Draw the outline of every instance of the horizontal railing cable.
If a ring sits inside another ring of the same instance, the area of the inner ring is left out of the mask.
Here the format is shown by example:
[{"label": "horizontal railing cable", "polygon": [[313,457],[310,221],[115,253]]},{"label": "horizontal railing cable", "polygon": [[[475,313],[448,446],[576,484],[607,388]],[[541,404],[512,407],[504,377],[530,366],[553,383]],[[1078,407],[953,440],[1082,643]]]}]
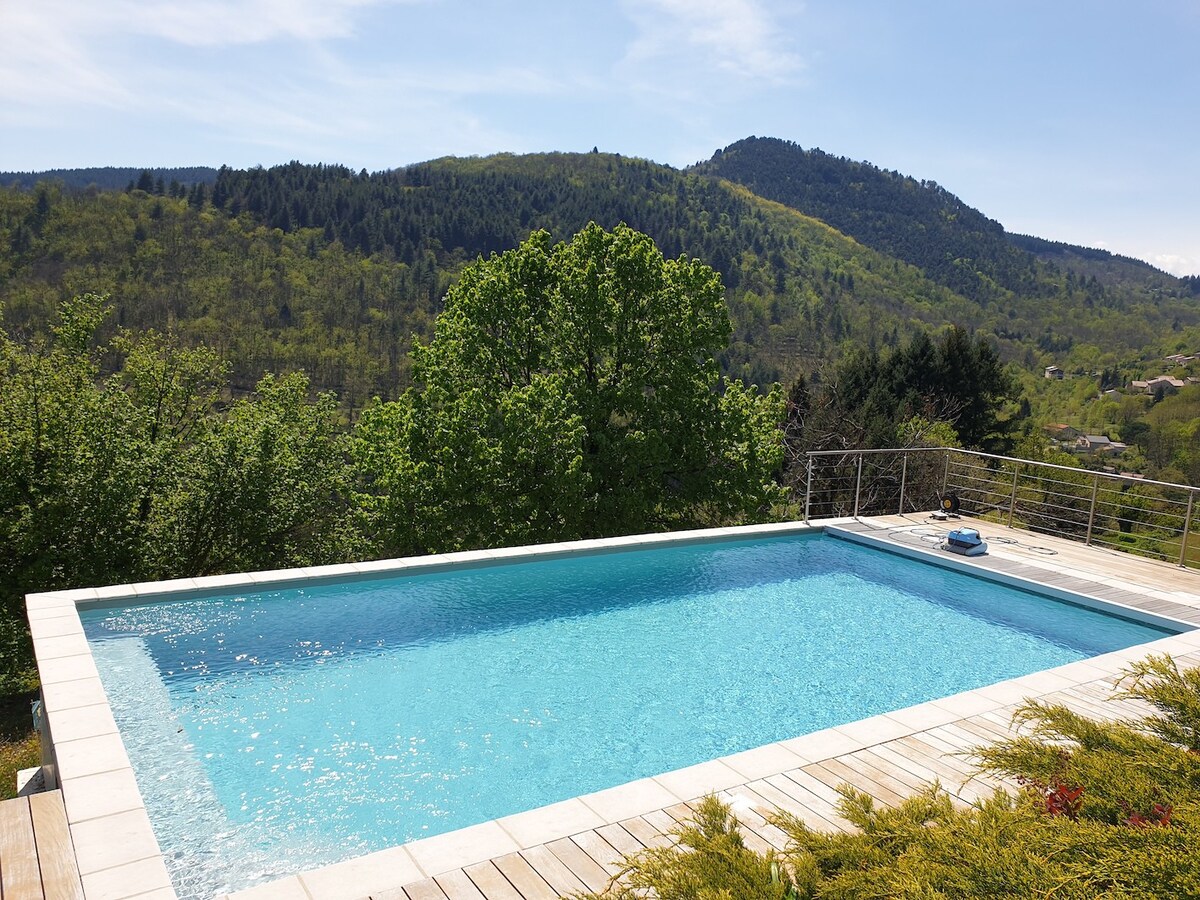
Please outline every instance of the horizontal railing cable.
[{"label": "horizontal railing cable", "polygon": [[1200,566],[1200,535],[1194,534],[1196,487],[1039,461],[951,448],[872,449],[808,451],[804,499],[805,519],[833,515],[907,514],[944,506],[961,509],[964,514],[990,517],[1009,527],[1050,534],[1159,559],[1171,559],[1174,553],[1180,565]]}]

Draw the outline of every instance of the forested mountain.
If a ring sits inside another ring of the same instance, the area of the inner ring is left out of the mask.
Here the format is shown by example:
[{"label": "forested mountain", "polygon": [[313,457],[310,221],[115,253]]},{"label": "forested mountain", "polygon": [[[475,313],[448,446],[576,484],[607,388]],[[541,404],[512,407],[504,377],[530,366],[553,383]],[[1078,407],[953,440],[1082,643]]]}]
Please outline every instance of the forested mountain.
[{"label": "forested mountain", "polygon": [[1082,368],[1112,364],[1200,333],[1200,317],[1190,283],[1112,255],[1014,236],[936,185],[777,141],[749,138],[688,171],[612,154],[544,154],[437,160],[379,173],[300,163],[248,170],[220,169],[210,186],[140,171],[118,191],[70,189],[61,178],[32,190],[0,189],[0,299],[10,326],[38,328],[62,299],[88,289],[110,293],[117,311],[113,327],[171,329],[187,343],[210,342],[231,362],[235,386],[249,389],[265,371],[306,370],[317,387],[335,390],[350,407],[375,394],[392,396],[407,384],[407,348],[412,333],[426,336],[443,294],[467,260],[515,246],[537,228],[561,240],[593,221],[608,229],[622,222],[650,235],[669,257],[684,253],[709,263],[722,274],[734,323],[733,339],[721,358],[725,370],[759,384],[827,373],[850,345],[894,347],[921,330],[951,322],[993,335],[1002,356],[1030,369],[1076,359]]},{"label": "forested mountain", "polygon": [[1056,293],[1054,273],[1036,265],[1039,260],[1099,276],[1102,284],[1143,282],[1161,289],[1174,286],[1177,280],[1143,262],[1092,249],[1007,233],[1004,228],[933,181],[920,181],[900,173],[773,138],[750,137],[717,151],[711,160],[693,166],[690,171],[721,177],[742,184],[761,196],[779,202],[824,221],[858,241],[921,268],[932,279],[977,302],[1002,301],[1006,294]]},{"label": "forested mountain", "polygon": [[857,244],[822,223],[753,196],[739,187],[639,160],[600,155],[556,155],[439,161],[389,173],[355,173],[339,167],[290,165],[267,170],[222,171],[210,196],[191,192],[186,199],[132,192],[71,192],[52,186],[0,193],[0,242],[5,245],[3,302],[10,323],[31,327],[47,319],[59,298],[90,289],[112,294],[119,325],[175,329],[189,341],[210,340],[233,363],[235,383],[251,386],[264,371],[304,367],[318,386],[336,389],[354,406],[371,393],[390,394],[405,383],[403,346],[411,332],[424,333],[444,291],[466,260],[515,244],[539,227],[561,240],[591,221],[610,228],[622,221],[652,236],[669,257],[686,251],[722,272],[735,322],[734,339],[723,358],[727,369],[762,384],[819,368],[848,339],[888,344],[922,324],[938,326],[949,317],[972,323],[972,306],[911,268]]}]

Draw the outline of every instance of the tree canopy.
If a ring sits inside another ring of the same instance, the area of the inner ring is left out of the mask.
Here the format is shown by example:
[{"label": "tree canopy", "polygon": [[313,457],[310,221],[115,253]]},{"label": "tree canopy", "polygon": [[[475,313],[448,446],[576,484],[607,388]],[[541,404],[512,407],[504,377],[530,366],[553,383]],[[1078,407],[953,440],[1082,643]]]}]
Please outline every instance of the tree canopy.
[{"label": "tree canopy", "polygon": [[[180,348],[170,337],[149,332],[96,346],[95,335],[108,309],[103,296],[86,293],[64,304],[50,335],[24,343],[0,328],[0,542],[6,550],[0,557],[0,695],[30,662],[21,597],[27,592],[330,562],[355,553],[347,523],[347,438],[332,394],[312,397],[303,375],[265,376],[250,395],[229,401],[226,368],[212,350]],[[100,362],[107,355],[117,371],[103,376]]]},{"label": "tree canopy", "polygon": [[892,447],[932,441],[936,445],[957,445],[994,452],[1010,451],[1020,415],[1013,403],[1019,391],[1016,382],[987,338],[953,325],[935,337],[920,331],[905,345],[884,356],[869,347],[849,353],[838,366],[833,380],[814,386],[801,377],[790,386],[785,429],[793,470],[804,450]]},{"label": "tree canopy", "polygon": [[737,381],[722,381],[715,357],[731,334],[720,277],[710,267],[686,257],[667,261],[649,237],[623,225],[608,232],[592,223],[568,241],[554,245],[546,232],[536,232],[518,248],[469,265],[448,295],[431,343],[413,348],[415,387],[398,401],[378,404],[365,412],[356,436],[357,457],[374,489],[364,504],[370,511],[372,533],[385,548],[439,549],[597,536],[763,518],[780,495],[774,477],[782,458],[778,429],[783,403],[778,389],[764,397]]}]

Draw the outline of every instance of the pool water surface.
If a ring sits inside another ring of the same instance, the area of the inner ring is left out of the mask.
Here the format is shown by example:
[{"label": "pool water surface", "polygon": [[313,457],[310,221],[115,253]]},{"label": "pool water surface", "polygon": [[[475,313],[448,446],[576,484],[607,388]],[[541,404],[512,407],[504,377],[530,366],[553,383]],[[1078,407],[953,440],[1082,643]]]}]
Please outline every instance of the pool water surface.
[{"label": "pool water surface", "polygon": [[1162,630],[821,535],[804,535],[660,547],[292,588],[81,611],[84,627],[165,856],[181,897],[209,896],[713,758],[1163,637]]}]

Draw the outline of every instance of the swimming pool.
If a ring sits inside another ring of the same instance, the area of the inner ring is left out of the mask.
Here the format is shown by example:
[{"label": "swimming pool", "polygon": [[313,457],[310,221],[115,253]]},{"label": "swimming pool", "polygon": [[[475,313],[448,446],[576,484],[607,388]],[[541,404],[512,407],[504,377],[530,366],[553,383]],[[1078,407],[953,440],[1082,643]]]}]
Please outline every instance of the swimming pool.
[{"label": "swimming pool", "polygon": [[182,896],[209,895],[796,735],[1161,637],[1163,631],[823,536],[809,535],[653,548],[398,577],[352,581],[85,611],[80,614],[162,848]]}]

